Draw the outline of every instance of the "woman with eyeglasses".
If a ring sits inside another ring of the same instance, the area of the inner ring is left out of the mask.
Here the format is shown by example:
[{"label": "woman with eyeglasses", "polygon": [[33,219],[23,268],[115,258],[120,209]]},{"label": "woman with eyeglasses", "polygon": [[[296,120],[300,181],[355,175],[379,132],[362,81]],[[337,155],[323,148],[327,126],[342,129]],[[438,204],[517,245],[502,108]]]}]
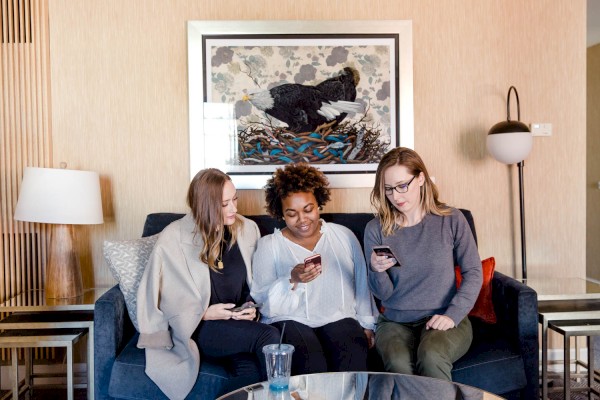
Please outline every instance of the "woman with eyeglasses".
[{"label": "woman with eyeglasses", "polygon": [[[387,371],[406,374],[414,374],[450,380],[453,363],[466,353],[472,341],[472,330],[468,315],[478,296],[482,283],[481,262],[473,236],[466,220],[460,211],[441,202],[438,198],[438,190],[432,181],[420,156],[411,149],[398,147],[384,155],[377,169],[374,187],[371,193],[371,202],[376,211],[376,217],[367,224],[364,237],[365,254],[367,259],[369,285],[375,297],[381,300],[384,311],[379,316],[376,333],[376,347]],[[456,288],[454,265],[459,265],[463,279],[460,289]],[[376,246],[389,246],[388,254]]]}]

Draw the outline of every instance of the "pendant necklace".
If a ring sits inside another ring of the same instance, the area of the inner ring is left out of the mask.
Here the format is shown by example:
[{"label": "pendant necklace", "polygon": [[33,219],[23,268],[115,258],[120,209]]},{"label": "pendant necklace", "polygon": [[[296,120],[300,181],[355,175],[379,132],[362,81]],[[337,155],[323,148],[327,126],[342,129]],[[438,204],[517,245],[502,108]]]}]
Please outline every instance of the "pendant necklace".
[{"label": "pendant necklace", "polygon": [[222,255],[223,249],[223,240],[221,240],[221,244],[220,249],[219,258],[217,258],[217,269],[222,270],[224,267],[223,260],[223,253]]}]

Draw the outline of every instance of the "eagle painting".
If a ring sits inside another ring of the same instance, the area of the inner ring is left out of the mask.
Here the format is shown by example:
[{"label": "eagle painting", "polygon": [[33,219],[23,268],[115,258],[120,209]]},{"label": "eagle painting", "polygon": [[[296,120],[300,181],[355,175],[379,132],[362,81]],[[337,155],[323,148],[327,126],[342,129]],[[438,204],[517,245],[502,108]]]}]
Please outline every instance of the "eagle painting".
[{"label": "eagle painting", "polygon": [[351,67],[345,67],[338,75],[328,79],[314,86],[298,84],[283,84],[267,90],[247,94],[243,99],[253,104],[256,108],[277,119],[287,124],[290,131],[298,133],[303,132],[313,132],[320,126],[327,124],[334,126],[338,124],[350,113],[356,113],[364,111],[362,105],[356,101],[356,88],[360,79],[359,72]]}]

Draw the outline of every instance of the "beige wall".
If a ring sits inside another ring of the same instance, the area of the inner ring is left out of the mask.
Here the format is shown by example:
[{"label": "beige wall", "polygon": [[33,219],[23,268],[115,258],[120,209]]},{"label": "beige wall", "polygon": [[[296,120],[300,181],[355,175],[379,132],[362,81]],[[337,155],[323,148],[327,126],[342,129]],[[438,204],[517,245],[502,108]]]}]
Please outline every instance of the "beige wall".
[{"label": "beige wall", "polygon": [[[513,276],[520,270],[518,191],[517,171],[494,161],[485,151],[485,136],[491,126],[505,118],[505,100],[509,85],[516,85],[520,95],[522,122],[552,122],[553,137],[536,139],[525,169],[528,264],[530,276],[585,276],[585,187],[586,149],[585,66],[585,2],[581,0],[449,0],[443,1],[397,0],[257,0],[250,2],[226,0],[181,0],[168,2],[141,0],[50,0],[53,161],[66,161],[70,167],[100,171],[103,178],[106,224],[80,229],[85,285],[90,286],[114,282],[101,256],[101,240],[139,237],[146,213],[185,210],[184,196],[189,181],[186,20],[212,19],[409,19],[413,21],[415,133],[415,149],[422,155],[439,185],[443,200],[474,212],[482,257],[496,256],[498,270]],[[325,211],[369,211],[368,189],[334,190],[334,198]],[[240,212],[249,214],[262,213],[262,191],[241,192]]]},{"label": "beige wall", "polygon": [[591,278],[600,280],[600,186],[600,142],[600,43],[587,49],[587,178],[586,182],[587,204],[587,216],[586,220],[587,232],[587,275]]}]

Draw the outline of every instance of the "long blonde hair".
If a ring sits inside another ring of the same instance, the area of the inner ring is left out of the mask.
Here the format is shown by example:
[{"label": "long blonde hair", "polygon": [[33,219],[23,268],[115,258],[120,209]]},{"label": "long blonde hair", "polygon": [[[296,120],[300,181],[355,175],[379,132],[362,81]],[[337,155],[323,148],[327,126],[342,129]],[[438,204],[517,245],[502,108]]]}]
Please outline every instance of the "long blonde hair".
[{"label": "long blonde hair", "polygon": [[427,214],[433,214],[443,216],[451,214],[451,210],[448,205],[438,200],[438,189],[431,179],[428,173],[424,163],[420,156],[414,150],[402,147],[398,147],[391,150],[382,157],[377,169],[374,187],[371,193],[371,203],[376,210],[375,215],[380,218],[383,234],[387,236],[391,235],[395,229],[400,228],[396,222],[398,218],[402,224],[405,220],[405,215],[401,212],[390,202],[385,193],[384,176],[386,170],[391,167],[397,165],[406,167],[411,175],[418,176],[422,173],[425,180],[424,184],[420,188],[420,205],[423,211]]},{"label": "long blonde hair", "polygon": [[237,239],[237,232],[243,223],[238,217],[231,226],[225,226],[223,222],[223,211],[222,202],[223,190],[226,182],[232,180],[229,176],[217,169],[210,168],[199,171],[192,180],[188,189],[187,198],[187,202],[191,210],[192,215],[195,221],[195,234],[200,234],[203,242],[202,248],[199,257],[202,262],[207,264],[212,270],[217,271],[216,262],[221,254],[225,228],[229,229],[231,236],[230,249]]}]

